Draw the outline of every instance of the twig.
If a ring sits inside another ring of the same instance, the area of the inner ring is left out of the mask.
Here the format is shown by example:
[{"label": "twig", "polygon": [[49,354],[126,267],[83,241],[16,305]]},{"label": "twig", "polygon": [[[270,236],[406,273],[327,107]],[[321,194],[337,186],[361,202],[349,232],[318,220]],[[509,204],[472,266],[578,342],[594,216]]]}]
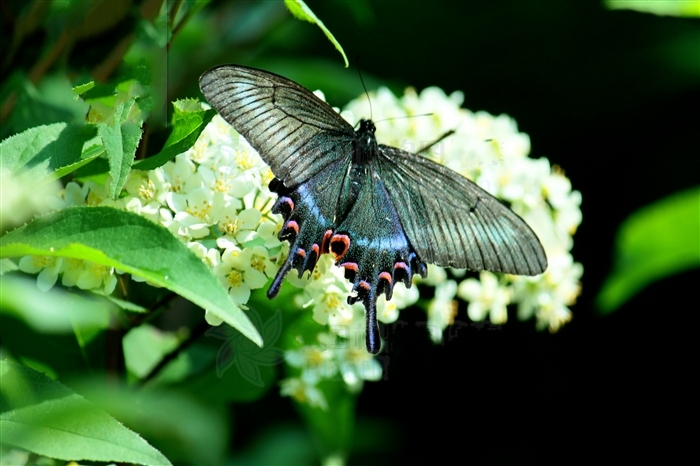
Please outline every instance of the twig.
[{"label": "twig", "polygon": [[192,329],[189,337],[180,344],[176,349],[164,356],[162,360],[142,379],[139,381],[138,386],[142,387],[158,375],[169,363],[175,359],[186,349],[190,346],[202,336],[211,326],[203,319],[196,327]]}]

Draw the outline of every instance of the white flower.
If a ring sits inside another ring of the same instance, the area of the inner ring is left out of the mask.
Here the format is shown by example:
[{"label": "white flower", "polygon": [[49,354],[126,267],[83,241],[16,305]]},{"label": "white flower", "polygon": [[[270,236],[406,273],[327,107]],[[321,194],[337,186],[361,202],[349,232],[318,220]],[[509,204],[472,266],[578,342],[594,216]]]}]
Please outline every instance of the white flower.
[{"label": "white flower", "polygon": [[51,289],[57,281],[58,275],[63,265],[63,258],[50,256],[25,256],[20,259],[18,266],[21,271],[34,274],[38,272],[37,283],[38,288],[43,291],[47,291]]},{"label": "white flower", "polygon": [[346,301],[351,292],[352,286],[344,277],[343,269],[334,265],[334,260],[332,254],[322,254],[313,272],[305,278],[299,279],[295,271],[290,272],[290,277],[292,282],[303,286],[305,292],[310,299],[304,307],[313,306],[313,320],[322,325],[326,325],[330,322],[332,326],[339,321],[347,320],[352,318],[352,308]]},{"label": "white flower", "polygon": [[467,311],[470,319],[474,321],[483,321],[488,315],[492,324],[501,324],[507,322],[507,311],[506,307],[510,300],[510,288],[499,286],[498,278],[493,273],[487,272],[480,272],[480,280],[470,278],[460,282],[457,293],[461,298],[469,302]]},{"label": "white flower", "polygon": [[235,238],[238,243],[241,244],[254,240],[257,236],[257,229],[262,218],[262,214],[259,210],[251,208],[240,211],[233,204],[229,204],[220,214],[218,223],[219,229],[224,235]]},{"label": "white flower", "polygon": [[347,318],[352,315],[352,310],[350,306],[347,302],[348,291],[347,287],[342,287],[331,283],[323,289],[307,287],[307,290],[311,290],[312,300],[309,305],[313,305],[313,320],[322,325],[326,325],[336,317]]},{"label": "white flower", "polygon": [[209,227],[215,223],[214,219],[225,207],[225,202],[223,195],[202,187],[193,189],[186,194],[168,193],[166,197],[167,206],[175,213],[172,223],[166,226],[174,233],[187,240],[204,238],[210,234]]},{"label": "white flower", "polygon": [[536,316],[538,328],[549,328],[553,333],[563,324],[571,319],[571,313],[568,307],[574,303],[581,290],[580,281],[583,271],[581,264],[575,263],[569,254],[556,254],[551,257],[547,271],[542,275],[534,277],[513,277],[514,295],[519,302],[518,307],[518,318],[524,320]]},{"label": "white flower", "polygon": [[446,280],[436,286],[435,292],[435,296],[428,306],[428,330],[432,340],[436,343],[442,342],[443,331],[448,326],[452,324],[457,313],[457,303],[454,299],[458,288],[457,283],[453,280]]},{"label": "white flower", "polygon": [[281,226],[281,222],[274,222],[264,217],[263,218],[256,232],[258,237],[262,238],[264,241],[264,246],[269,249],[278,248],[282,243],[278,238],[278,234]]},{"label": "white flower", "polygon": [[381,380],[382,374],[382,366],[372,354],[368,353],[364,345],[358,346],[352,346],[338,351],[338,356],[340,372],[344,381],[352,391],[357,392],[361,390],[364,380],[373,381]]},{"label": "white flower", "polygon": [[[264,273],[265,263],[265,258],[262,258],[262,267],[257,261],[254,265],[254,252],[251,248],[242,250],[230,242],[227,243],[224,238],[219,238],[217,245],[225,245],[225,250],[221,256],[221,261],[214,266],[214,273],[220,280],[228,290],[230,295],[238,304],[245,304],[248,300],[252,289],[260,288],[265,285],[267,281],[267,277]],[[260,251],[258,251],[258,258],[260,258]]]},{"label": "white flower", "polygon": [[285,351],[284,356],[285,360],[290,366],[302,369],[301,379],[310,384],[314,384],[323,379],[328,379],[333,377],[338,371],[338,366],[334,359],[334,349],[323,346],[311,345],[295,350]]},{"label": "white flower", "polygon": [[62,277],[62,284],[67,287],[76,286],[81,289],[86,290],[93,290],[101,288],[105,295],[110,295],[114,290],[117,283],[117,279],[114,268],[74,258],[66,258],[62,263],[61,267]]},{"label": "white flower", "polygon": [[299,378],[288,378],[280,382],[282,396],[290,396],[300,403],[307,404],[310,406],[320,408],[326,412],[328,409],[328,405],[322,392],[316,387],[314,383],[309,383]]}]

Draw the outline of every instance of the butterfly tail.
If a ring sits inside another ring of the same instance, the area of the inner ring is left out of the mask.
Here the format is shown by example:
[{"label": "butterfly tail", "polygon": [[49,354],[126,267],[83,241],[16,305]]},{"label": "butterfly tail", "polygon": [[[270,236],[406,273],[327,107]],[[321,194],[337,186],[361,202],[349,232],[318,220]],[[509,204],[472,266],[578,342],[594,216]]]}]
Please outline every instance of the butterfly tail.
[{"label": "butterfly tail", "polygon": [[267,298],[271,299],[275,298],[279,292],[284,279],[291,269],[292,265],[292,258],[290,255],[285,261],[285,262],[279,270],[267,292]]},{"label": "butterfly tail", "polygon": [[365,298],[363,303],[366,310],[366,347],[368,352],[372,354],[379,354],[381,347],[381,341],[378,323],[377,320],[375,289],[371,289]]}]

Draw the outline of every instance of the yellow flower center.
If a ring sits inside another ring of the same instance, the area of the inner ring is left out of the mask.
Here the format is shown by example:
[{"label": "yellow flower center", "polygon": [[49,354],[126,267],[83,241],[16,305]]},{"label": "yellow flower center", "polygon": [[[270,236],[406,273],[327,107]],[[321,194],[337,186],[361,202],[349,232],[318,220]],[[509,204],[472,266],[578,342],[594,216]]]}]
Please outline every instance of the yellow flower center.
[{"label": "yellow flower center", "polygon": [[221,223],[220,227],[225,234],[232,236],[236,234],[239,228],[238,223],[238,218],[232,219],[226,215],[226,220]]},{"label": "yellow flower center", "polygon": [[88,270],[92,275],[98,278],[108,274],[108,270],[106,266],[99,264],[93,264],[95,263],[91,264]]},{"label": "yellow flower center", "polygon": [[229,180],[222,177],[216,179],[214,185],[214,189],[215,191],[224,193],[229,191],[228,190],[231,188],[231,184],[227,181]]},{"label": "yellow flower center", "polygon": [[148,179],[147,182],[143,183],[139,186],[138,191],[139,197],[145,200],[149,200],[155,198],[155,185],[152,180]]},{"label": "yellow flower center", "polygon": [[261,174],[263,185],[268,185],[271,180],[274,179],[274,175],[270,168],[268,167],[262,171]]},{"label": "yellow flower center", "polygon": [[257,255],[253,255],[251,262],[251,267],[259,272],[263,272],[265,268],[265,258]]},{"label": "yellow flower center", "polygon": [[32,262],[35,267],[42,268],[53,266],[55,262],[55,258],[50,256],[32,256]]},{"label": "yellow flower center", "polygon": [[366,350],[357,348],[351,348],[346,352],[345,356],[347,361],[351,363],[356,363],[364,361],[370,359],[371,356],[369,354]]},{"label": "yellow flower center", "polygon": [[193,161],[200,162],[204,157],[205,150],[208,146],[208,142],[203,139],[199,139],[192,148],[190,153],[190,157]]},{"label": "yellow flower center", "polygon": [[254,166],[252,158],[249,152],[247,151],[243,151],[236,153],[235,160],[241,170],[246,171]]},{"label": "yellow flower center", "polygon": [[227,276],[227,280],[230,286],[233,287],[237,287],[241,285],[243,281],[243,276],[240,272],[236,270],[232,270]]},{"label": "yellow flower center", "polygon": [[92,191],[88,194],[86,201],[86,204],[90,206],[95,206],[100,205],[103,200],[103,198],[99,196]]},{"label": "yellow flower center", "polygon": [[316,348],[308,348],[306,351],[306,356],[309,366],[316,367],[322,364],[324,360],[323,353],[320,349]]},{"label": "yellow flower center", "polygon": [[327,293],[324,298],[324,301],[328,308],[335,309],[339,307],[340,303],[340,302],[339,298],[337,294]]},{"label": "yellow flower center", "polygon": [[206,220],[209,215],[211,211],[211,205],[207,200],[204,200],[199,207],[195,204],[191,205],[187,208],[187,212],[192,215],[202,220]]}]

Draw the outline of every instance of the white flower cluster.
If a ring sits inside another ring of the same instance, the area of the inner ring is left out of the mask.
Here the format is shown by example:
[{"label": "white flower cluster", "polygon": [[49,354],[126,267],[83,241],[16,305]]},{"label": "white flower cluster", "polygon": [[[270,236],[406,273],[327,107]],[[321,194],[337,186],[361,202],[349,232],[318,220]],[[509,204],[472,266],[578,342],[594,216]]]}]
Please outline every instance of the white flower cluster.
[{"label": "white flower cluster", "polygon": [[[571,183],[557,166],[551,167],[548,159],[529,159],[530,143],[528,135],[518,132],[516,122],[506,115],[494,116],[484,112],[472,112],[462,108],[463,94],[457,91],[448,96],[440,88],[430,87],[418,94],[410,87],[400,99],[384,87],[370,94],[373,115],[365,95],[349,103],[342,114],[350,122],[372,117],[377,125],[377,137],[380,142],[414,152],[421,150],[448,132],[455,132],[430,148],[425,155],[465,176],[495,196],[510,203],[511,208],[527,222],[542,242],[549,262],[546,272],[536,277],[527,277],[508,275],[498,276],[489,272],[480,272],[479,279],[467,278],[458,283],[438,267],[430,266],[428,278],[422,282],[436,287],[435,297],[428,306],[428,318],[431,337],[438,342],[442,340],[442,330],[452,322],[457,310],[455,295],[468,301],[468,316],[475,321],[488,319],[497,325],[507,321],[507,305],[517,303],[519,319],[526,320],[535,317],[539,328],[549,328],[553,333],[571,318],[570,307],[580,292],[580,281],[584,267],[574,261],[570,253],[573,243],[572,237],[582,219],[580,208],[581,194],[572,190]],[[455,278],[463,277],[463,271],[452,271]]]},{"label": "white flower cluster", "polygon": [[349,340],[339,341],[336,334],[329,332],[322,332],[316,335],[317,343],[310,345],[306,345],[296,350],[289,350],[285,352],[285,361],[291,366],[301,371],[299,377],[289,377],[281,382],[281,394],[294,397],[297,401],[324,409],[328,408],[323,393],[317,386],[318,382],[325,380],[335,380],[339,374],[351,392],[358,392],[362,389],[364,380],[376,381],[382,377],[382,366],[373,355],[367,352],[363,341]]},{"label": "white flower cluster", "polygon": [[[243,305],[248,301],[251,290],[263,287],[279,268],[271,261],[286,252],[283,244],[277,239],[280,217],[270,214],[270,208],[274,200],[267,186],[273,175],[254,150],[218,114],[205,129],[193,147],[161,167],[148,172],[131,170],[122,194],[116,201],[109,198],[106,186],[89,181],[81,184],[71,181],[52,204],[57,209],[78,205],[107,205],[128,210],[161,224],[186,243],[193,252],[212,268],[237,304]],[[63,285],[91,289],[102,288],[109,295],[116,286],[115,270],[80,260],[64,260],[60,258],[29,256],[20,261],[20,270],[31,273],[39,272],[38,283],[42,289],[51,288],[61,273]],[[207,320],[214,326],[222,321],[208,313]]]},{"label": "white flower cluster", "polygon": [[[435,295],[427,307],[430,336],[438,343],[446,326],[452,323],[457,311],[456,295],[467,301],[469,318],[503,324],[507,318],[506,305],[517,304],[519,319],[536,317],[538,325],[554,331],[572,317],[568,308],[579,294],[582,266],[571,257],[572,236],[581,220],[580,197],[563,173],[544,159],[527,159],[530,147],[528,135],[518,132],[514,121],[505,115],[495,117],[483,112],[473,113],[460,108],[463,98],[459,92],[448,96],[438,88],[428,88],[418,95],[411,89],[400,99],[384,88],[371,95],[378,138],[384,143],[415,152],[449,130],[455,133],[432,147],[426,155],[468,177],[499,198],[509,201],[514,211],[526,220],[542,241],[550,263],[546,272],[538,277],[497,276],[488,272],[456,282],[465,272],[429,266],[429,276],[421,284],[435,287]],[[115,201],[109,198],[106,184],[70,182],[52,204],[55,209],[76,205],[109,205],[132,211],[168,228],[214,271],[235,302],[244,307],[252,290],[264,287],[275,274],[288,251],[288,243],[276,239],[282,217],[269,213],[275,198],[266,187],[274,175],[248,143],[217,115],[202,133],[194,147],[158,169],[146,172],[131,171],[122,195]],[[321,407],[326,405],[317,382],[341,376],[350,389],[359,390],[364,380],[379,380],[382,366],[365,350],[365,319],[362,304],[346,304],[352,288],[329,254],[322,256],[313,272],[300,277],[292,271],[287,280],[304,291],[295,298],[299,308],[312,308],[313,319],[320,324],[317,341],[286,352],[284,360],[301,374],[282,381],[282,394]],[[30,256],[20,260],[20,270],[38,274],[39,288],[50,289],[60,276],[64,285],[111,293],[115,288],[119,271],[80,260]],[[418,302],[418,289],[397,284],[390,303],[381,296],[377,304],[378,319],[385,323],[395,322],[401,309]],[[366,97],[351,102],[341,114],[354,125],[360,117],[370,117]],[[222,322],[209,313],[206,320],[214,326]]]}]

